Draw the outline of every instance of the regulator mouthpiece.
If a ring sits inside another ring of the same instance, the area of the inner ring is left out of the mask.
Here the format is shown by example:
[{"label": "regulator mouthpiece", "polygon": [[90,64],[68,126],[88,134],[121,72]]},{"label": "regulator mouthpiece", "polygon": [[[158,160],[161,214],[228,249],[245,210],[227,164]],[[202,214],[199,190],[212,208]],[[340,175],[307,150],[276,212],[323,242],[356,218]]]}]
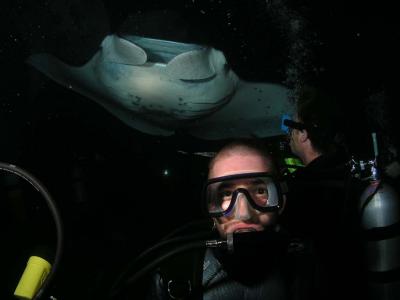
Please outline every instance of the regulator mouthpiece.
[{"label": "regulator mouthpiece", "polygon": [[271,250],[280,248],[281,246],[285,246],[288,242],[287,237],[272,229],[271,230],[257,231],[253,232],[231,233],[227,234],[227,237],[225,245],[229,253],[244,252],[250,249],[265,249],[267,252]]}]

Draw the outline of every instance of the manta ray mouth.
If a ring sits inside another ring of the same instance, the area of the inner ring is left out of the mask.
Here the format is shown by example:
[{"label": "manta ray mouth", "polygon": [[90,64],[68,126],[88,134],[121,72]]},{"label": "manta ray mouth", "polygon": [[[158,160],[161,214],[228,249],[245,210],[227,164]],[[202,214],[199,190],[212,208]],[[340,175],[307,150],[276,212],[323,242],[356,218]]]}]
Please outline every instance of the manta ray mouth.
[{"label": "manta ray mouth", "polygon": [[179,79],[183,82],[190,83],[196,83],[194,84],[208,82],[215,78],[217,75],[215,74],[211,76],[203,79]]}]

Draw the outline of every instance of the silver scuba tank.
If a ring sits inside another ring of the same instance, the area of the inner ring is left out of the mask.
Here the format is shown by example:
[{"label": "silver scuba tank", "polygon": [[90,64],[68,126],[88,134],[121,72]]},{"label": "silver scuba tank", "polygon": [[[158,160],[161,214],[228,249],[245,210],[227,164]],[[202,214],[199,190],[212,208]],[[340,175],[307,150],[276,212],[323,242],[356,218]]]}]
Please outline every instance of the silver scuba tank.
[{"label": "silver scuba tank", "polygon": [[363,232],[362,245],[364,251],[365,265],[368,277],[368,290],[369,299],[389,300],[400,299],[400,199],[398,194],[394,188],[380,178],[377,166],[377,155],[376,137],[373,133],[375,160],[367,162],[366,166],[370,168],[369,184],[361,195],[358,208],[360,216],[361,228]]}]

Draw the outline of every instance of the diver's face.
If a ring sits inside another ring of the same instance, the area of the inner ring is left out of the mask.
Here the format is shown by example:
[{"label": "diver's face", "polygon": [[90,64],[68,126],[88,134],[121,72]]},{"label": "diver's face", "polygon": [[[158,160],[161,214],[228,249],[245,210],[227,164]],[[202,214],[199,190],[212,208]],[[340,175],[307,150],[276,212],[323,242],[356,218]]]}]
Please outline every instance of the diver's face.
[{"label": "diver's face", "polygon": [[[215,218],[216,227],[222,237],[226,238],[227,234],[230,233],[252,231],[262,231],[266,226],[274,224],[277,218],[277,213],[273,212],[261,212],[253,208],[244,196],[237,199],[236,204],[232,213],[226,216]],[[254,153],[245,154],[241,153],[234,154],[224,155],[217,159],[209,173],[209,179],[229,175],[258,172],[270,172],[269,163],[261,155]],[[247,185],[249,180],[238,180],[232,189],[243,188],[248,188]]]}]

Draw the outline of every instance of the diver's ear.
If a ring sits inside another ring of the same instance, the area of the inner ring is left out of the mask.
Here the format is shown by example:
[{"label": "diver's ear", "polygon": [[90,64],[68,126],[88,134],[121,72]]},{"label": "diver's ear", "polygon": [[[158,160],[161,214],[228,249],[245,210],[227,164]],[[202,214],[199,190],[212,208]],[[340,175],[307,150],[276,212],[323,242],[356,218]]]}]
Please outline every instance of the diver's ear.
[{"label": "diver's ear", "polygon": [[282,197],[282,201],[281,208],[280,206],[278,213],[280,214],[278,215],[282,214],[282,213],[284,210],[286,203],[286,195],[283,195]]},{"label": "diver's ear", "polygon": [[308,133],[306,129],[302,129],[304,130],[299,130],[298,133],[299,139],[301,143],[303,143],[307,141],[308,137]]}]

